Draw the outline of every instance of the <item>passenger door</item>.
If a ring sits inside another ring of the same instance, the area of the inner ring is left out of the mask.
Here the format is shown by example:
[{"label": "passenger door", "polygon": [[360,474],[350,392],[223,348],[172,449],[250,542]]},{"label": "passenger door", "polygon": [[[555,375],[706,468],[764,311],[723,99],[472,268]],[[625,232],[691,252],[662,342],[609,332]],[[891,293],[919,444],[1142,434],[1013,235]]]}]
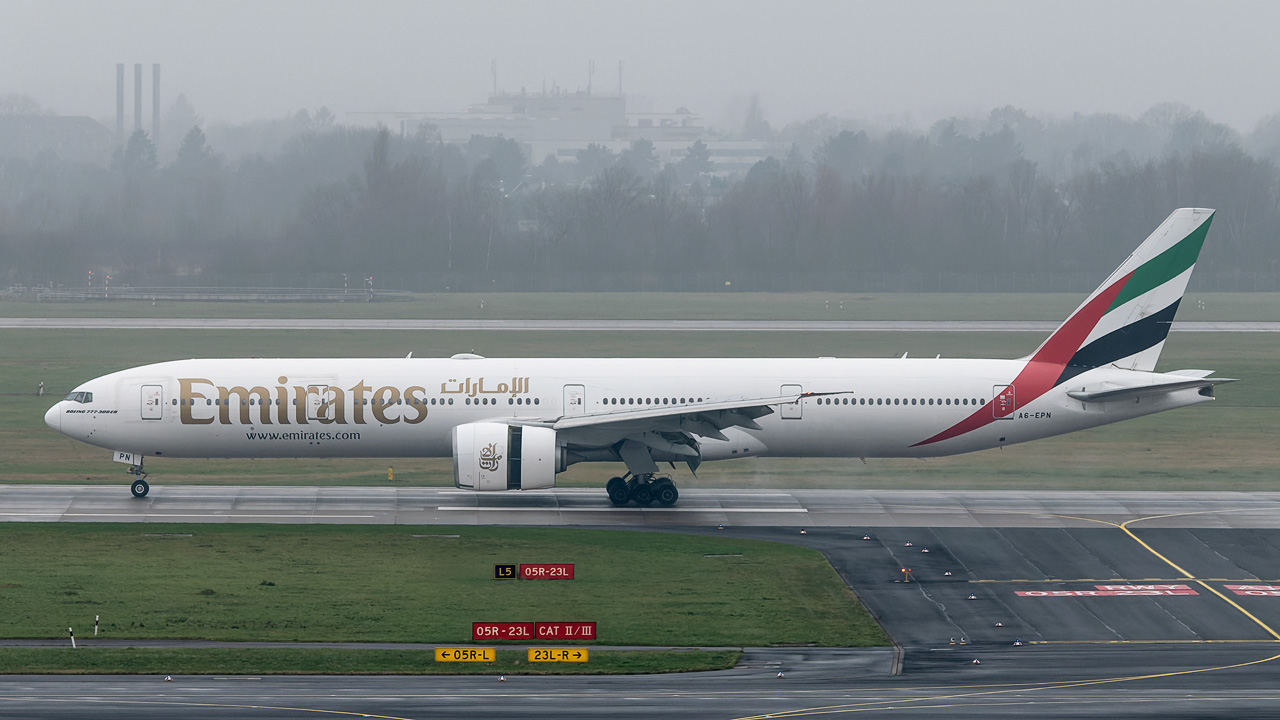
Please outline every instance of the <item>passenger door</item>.
[{"label": "passenger door", "polygon": [[[803,400],[799,399],[795,402],[781,405],[781,411],[780,415],[781,419],[802,419],[802,410]],[[798,384],[786,384],[781,387],[780,394],[784,396],[803,393],[802,386]]]},{"label": "passenger door", "polygon": [[582,385],[565,385],[563,389],[563,415],[567,417],[570,416],[577,416],[585,414],[585,387]]},{"label": "passenger door", "polygon": [[993,402],[993,413],[995,419],[1011,419],[1016,409],[1015,394],[1015,389],[1013,385],[996,385],[993,389],[993,394],[995,398]]},{"label": "passenger door", "polygon": [[146,420],[161,420],[163,416],[163,386],[159,385],[143,385],[141,389],[141,419]]},{"label": "passenger door", "polygon": [[306,416],[308,421],[331,420],[334,416],[334,395],[327,385],[308,385],[306,396]]}]

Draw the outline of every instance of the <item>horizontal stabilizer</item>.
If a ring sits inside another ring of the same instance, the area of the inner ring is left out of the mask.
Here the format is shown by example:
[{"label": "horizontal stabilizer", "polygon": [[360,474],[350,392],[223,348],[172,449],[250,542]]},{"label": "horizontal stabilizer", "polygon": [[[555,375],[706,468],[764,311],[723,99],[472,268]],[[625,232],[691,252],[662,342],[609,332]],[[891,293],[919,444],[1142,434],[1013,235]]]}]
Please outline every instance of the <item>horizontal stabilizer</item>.
[{"label": "horizontal stabilizer", "polygon": [[1067,395],[1072,398],[1084,402],[1102,402],[1132,399],[1136,397],[1163,394],[1186,389],[1205,388],[1210,388],[1218,384],[1237,381],[1231,378],[1212,378],[1202,377],[1195,379],[1109,389],[1068,391]]},{"label": "horizontal stabilizer", "polygon": [[1198,378],[1205,378],[1212,374],[1214,371],[1210,370],[1194,369],[1183,369],[1170,371],[1164,374]]}]

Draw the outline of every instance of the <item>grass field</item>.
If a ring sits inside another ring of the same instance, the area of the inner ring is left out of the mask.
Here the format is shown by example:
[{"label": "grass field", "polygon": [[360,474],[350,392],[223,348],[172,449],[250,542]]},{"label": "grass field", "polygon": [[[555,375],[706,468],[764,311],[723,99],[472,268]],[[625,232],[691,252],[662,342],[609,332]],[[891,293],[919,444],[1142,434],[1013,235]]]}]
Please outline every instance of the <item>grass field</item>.
[{"label": "grass field", "polygon": [[83,648],[76,650],[68,649],[0,649],[0,674],[133,674],[176,675],[225,674],[229,675],[388,674],[513,674],[532,675],[555,674],[643,674],[731,669],[742,655],[740,651],[683,650],[679,651],[592,651],[587,663],[528,663],[524,651],[498,649],[495,662],[436,663],[432,651],[408,650],[376,650],[224,648],[185,650],[132,648],[122,649]]},{"label": "grass field", "polygon": [[[0,458],[0,482],[85,483],[128,483],[122,467],[110,462],[108,452],[66,438],[43,426],[42,415],[55,398],[85,379],[147,362],[188,357],[298,356],[443,356],[470,349],[490,356],[888,356],[1017,357],[1033,350],[1042,338],[1036,333],[749,333],[477,332],[131,331],[0,330],[0,441],[6,451]],[[1275,371],[1280,335],[1174,333],[1161,358],[1161,369],[1208,368],[1245,381],[1220,387],[1213,403],[1047,440],[956,457],[922,460],[762,459],[712,463],[702,466],[696,479],[682,469],[676,476],[683,487],[872,487],[986,489],[1021,487],[1068,489],[1272,490],[1280,473],[1280,447],[1274,441],[1275,428],[1280,427],[1280,376]],[[154,460],[148,464],[154,484],[336,484],[387,485],[386,468],[394,464],[397,485],[450,484],[452,467],[448,459],[346,460]],[[558,482],[570,486],[599,486],[611,467],[586,463],[572,467]],[[43,379],[49,395],[35,398],[34,387]]]},{"label": "grass field", "polygon": [[[412,528],[377,526],[279,526],[21,524],[4,527],[4,551],[0,556],[0,638],[61,638],[71,626],[84,638],[100,615],[102,636],[117,639],[168,638],[271,641],[470,643],[472,621],[596,621],[596,644],[735,647],[803,643],[831,646],[887,645],[887,639],[818,551],[785,544],[704,536],[532,528],[432,528],[432,535],[415,537]],[[493,564],[504,562],[573,562],[576,579],[567,581],[493,581]]]},{"label": "grass field", "polygon": [[[1087,293],[1010,294],[990,293],[961,294],[751,293],[515,293],[415,295],[413,301],[378,303],[359,302],[341,303],[158,302],[110,301],[67,303],[0,301],[0,317],[137,317],[318,318],[547,319],[683,319],[830,320],[1063,320],[1084,298]],[[1178,320],[1258,321],[1280,320],[1280,293],[1188,293],[1181,306]]]}]

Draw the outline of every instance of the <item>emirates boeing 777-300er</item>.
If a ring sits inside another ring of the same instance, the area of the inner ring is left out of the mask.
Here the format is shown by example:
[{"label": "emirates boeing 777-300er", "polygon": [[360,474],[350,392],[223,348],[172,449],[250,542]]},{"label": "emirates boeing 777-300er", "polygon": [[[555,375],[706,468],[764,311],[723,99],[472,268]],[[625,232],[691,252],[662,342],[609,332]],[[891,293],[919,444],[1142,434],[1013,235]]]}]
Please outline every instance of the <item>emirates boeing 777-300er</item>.
[{"label": "emirates boeing 777-300er", "polygon": [[109,374],[84,383],[46,412],[46,424],[65,435],[112,451],[115,460],[130,465],[133,495],[147,496],[143,458],[452,457],[456,487],[475,491],[534,490],[554,487],[557,473],[578,462],[622,462],[627,471],[607,481],[608,498],[615,504],[675,504],[679,495],[671,478],[659,475],[659,463],[686,463],[693,472],[702,462],[753,457],[926,457],[958,454],[1049,437],[1212,400],[1215,385],[1229,380],[1195,369],[1158,373],[1154,369],[1210,225],[1212,209],[1179,209],[1172,213],[1033,354],[1019,359],[897,359],[777,358],[689,359],[486,358],[468,353],[445,359],[195,359],[156,363]]}]

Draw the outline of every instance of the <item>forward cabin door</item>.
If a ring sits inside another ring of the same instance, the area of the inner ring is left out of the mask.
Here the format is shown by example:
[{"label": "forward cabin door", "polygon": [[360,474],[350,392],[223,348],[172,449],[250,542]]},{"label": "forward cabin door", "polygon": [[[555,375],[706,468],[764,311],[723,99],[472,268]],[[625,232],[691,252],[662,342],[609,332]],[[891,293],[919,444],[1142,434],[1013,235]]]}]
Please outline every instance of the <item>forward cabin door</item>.
[{"label": "forward cabin door", "polygon": [[[781,411],[780,415],[781,419],[802,419],[802,399],[795,402],[781,405]],[[797,384],[789,384],[781,386],[780,395],[784,396],[803,393],[802,386]]]},{"label": "forward cabin door", "polygon": [[563,389],[563,416],[576,416],[585,414],[585,389],[583,385],[565,385]]},{"label": "forward cabin door", "polygon": [[162,419],[163,413],[163,386],[159,385],[143,385],[141,389],[141,419],[146,420],[158,420]]},{"label": "forward cabin door", "polygon": [[993,411],[995,419],[1011,419],[1016,409],[1015,394],[1015,387],[1012,385],[996,385],[993,389]]}]

